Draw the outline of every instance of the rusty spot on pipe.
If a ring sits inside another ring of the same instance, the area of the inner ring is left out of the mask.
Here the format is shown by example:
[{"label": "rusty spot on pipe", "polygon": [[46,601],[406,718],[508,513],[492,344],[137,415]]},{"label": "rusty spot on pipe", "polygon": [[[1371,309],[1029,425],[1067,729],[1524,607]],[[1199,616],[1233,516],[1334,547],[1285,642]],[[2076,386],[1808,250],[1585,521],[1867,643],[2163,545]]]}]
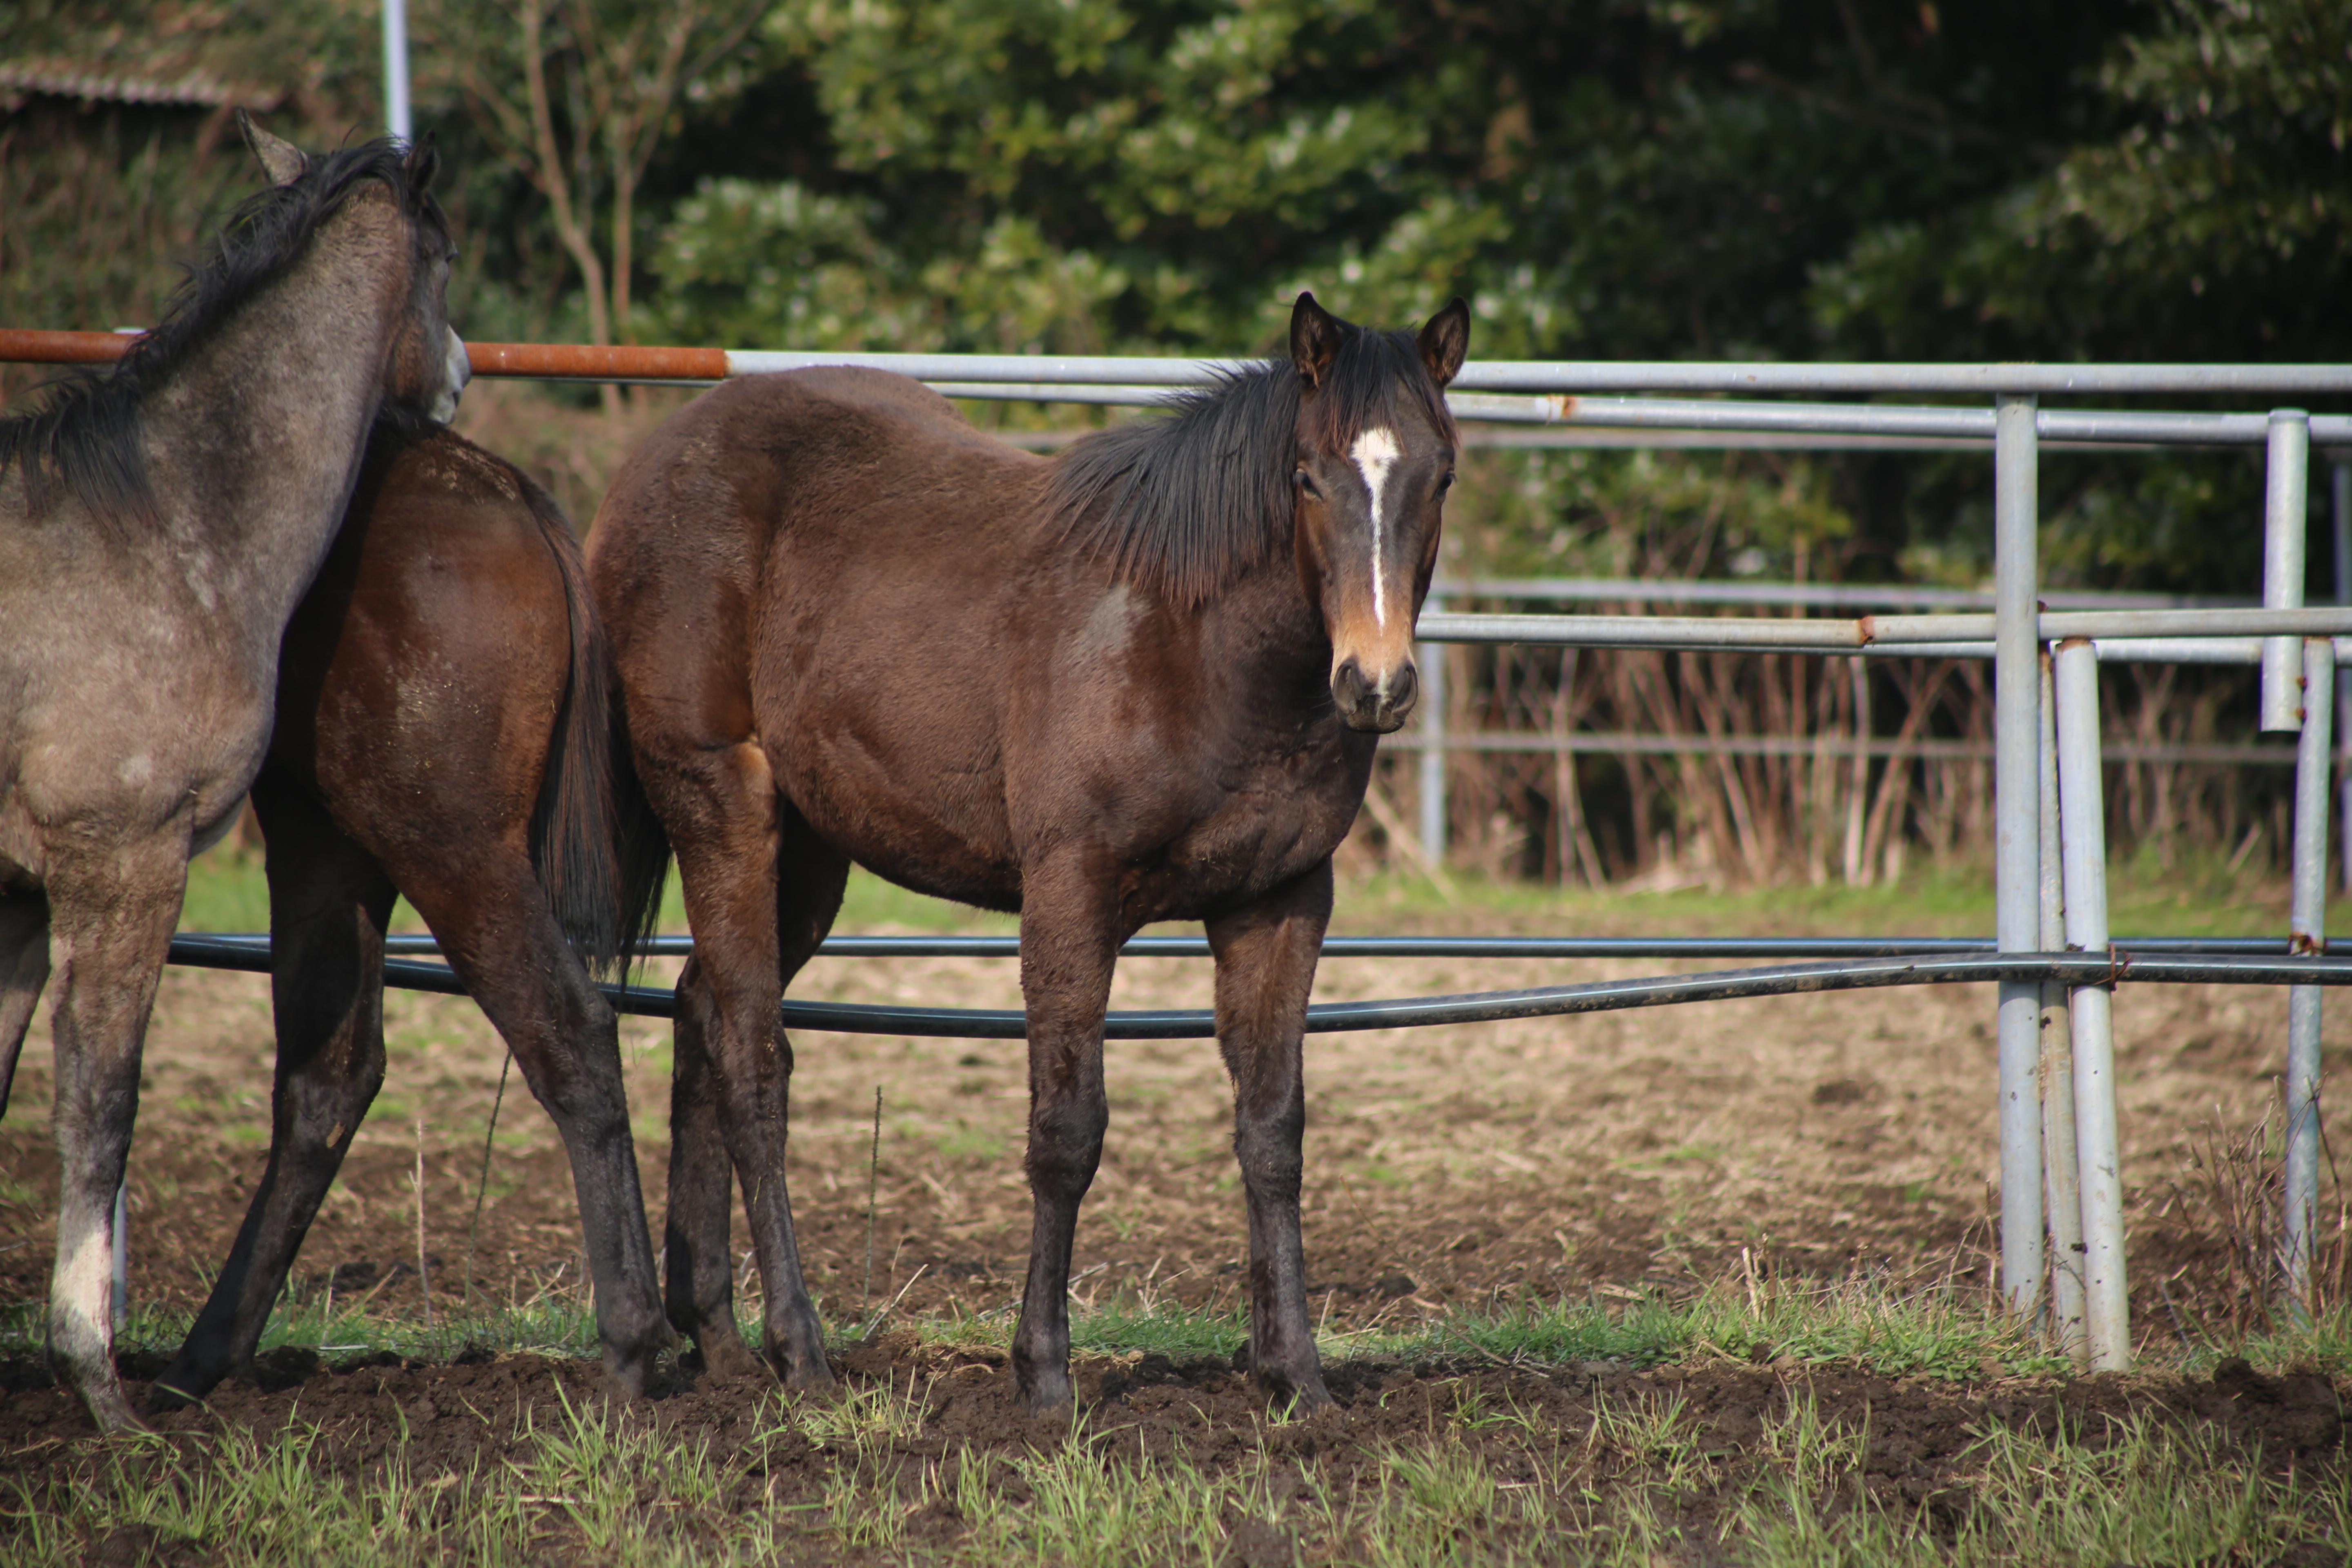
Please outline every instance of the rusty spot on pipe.
[{"label": "rusty spot on pipe", "polygon": [[1875,624],[1876,616],[1862,616],[1854,622],[1859,646],[1866,646],[1875,639],[1877,633]]},{"label": "rusty spot on pipe", "polygon": [[109,332],[0,329],[0,362],[38,363],[106,363],[120,359],[138,339],[137,335]]},{"label": "rusty spot on pipe", "polygon": [[479,376],[556,376],[596,379],[723,381],[730,374],[726,351],[713,348],[472,342],[467,345],[472,373]]},{"label": "rusty spot on pipe", "polygon": [[1554,404],[1552,417],[1559,420],[1571,420],[1576,417],[1579,398],[1572,395],[1555,395],[1550,401]]}]

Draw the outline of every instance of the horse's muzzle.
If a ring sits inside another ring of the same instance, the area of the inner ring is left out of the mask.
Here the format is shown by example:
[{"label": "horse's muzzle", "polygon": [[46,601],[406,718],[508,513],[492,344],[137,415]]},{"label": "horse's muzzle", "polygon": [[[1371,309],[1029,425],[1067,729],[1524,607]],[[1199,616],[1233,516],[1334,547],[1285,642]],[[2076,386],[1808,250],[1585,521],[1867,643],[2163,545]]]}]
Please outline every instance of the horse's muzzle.
[{"label": "horse's muzzle", "polygon": [[1331,691],[1340,717],[1349,728],[1361,731],[1390,733],[1402,727],[1417,704],[1419,684],[1416,668],[1409,659],[1376,681],[1366,675],[1357,659],[1350,658],[1342,662],[1331,679]]},{"label": "horse's muzzle", "polygon": [[436,425],[446,426],[455,419],[462,393],[471,377],[469,353],[454,328],[446,328],[446,341],[444,351],[443,384],[427,411],[427,418]]}]

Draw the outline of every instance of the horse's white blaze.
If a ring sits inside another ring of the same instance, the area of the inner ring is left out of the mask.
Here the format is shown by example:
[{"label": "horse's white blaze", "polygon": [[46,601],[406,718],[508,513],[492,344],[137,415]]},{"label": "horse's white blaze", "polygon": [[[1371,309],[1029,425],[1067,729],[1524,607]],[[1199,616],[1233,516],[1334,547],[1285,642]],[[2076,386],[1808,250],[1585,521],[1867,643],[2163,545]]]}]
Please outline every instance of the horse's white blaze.
[{"label": "horse's white blaze", "polygon": [[1371,427],[1359,434],[1349,454],[1364,479],[1370,500],[1372,542],[1371,563],[1372,594],[1376,625],[1385,626],[1383,511],[1386,478],[1402,453],[1393,434],[1385,427]]}]

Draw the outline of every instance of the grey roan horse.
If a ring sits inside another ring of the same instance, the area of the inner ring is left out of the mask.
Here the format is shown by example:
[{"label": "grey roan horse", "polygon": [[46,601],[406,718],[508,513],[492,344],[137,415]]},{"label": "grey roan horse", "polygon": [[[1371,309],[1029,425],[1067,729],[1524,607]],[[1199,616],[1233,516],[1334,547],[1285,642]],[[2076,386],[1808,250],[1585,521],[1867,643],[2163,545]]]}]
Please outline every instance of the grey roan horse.
[{"label": "grey roan horse", "polygon": [[241,206],[163,322],[139,341],[111,375],[70,382],[37,413],[0,421],[0,1105],[40,990],[57,970],[55,1128],[62,1185],[47,1331],[51,1364],[105,1428],[136,1426],[112,1366],[109,1277],[111,1207],[133,1131],[144,1030],[194,852],[226,829],[261,764],[268,741],[282,633],[334,539],[372,424],[387,400],[446,420],[465,379],[464,350],[446,323],[445,289],[454,249],[430,189],[436,156],[381,140],[314,160],[258,132],[249,133],[274,185]]}]

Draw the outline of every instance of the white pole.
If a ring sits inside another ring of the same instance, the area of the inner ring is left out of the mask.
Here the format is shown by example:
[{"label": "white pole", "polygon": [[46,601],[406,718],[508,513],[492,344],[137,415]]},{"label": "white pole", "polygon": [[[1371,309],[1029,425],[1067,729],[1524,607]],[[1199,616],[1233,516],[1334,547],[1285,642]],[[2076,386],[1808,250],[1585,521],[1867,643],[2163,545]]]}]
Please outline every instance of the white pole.
[{"label": "white pole", "polygon": [[[2319,1161],[2322,989],[2316,985],[2289,987],[2287,1075],[2284,1087],[2286,1130],[2284,1187],[2285,1270],[2288,1298],[2297,1316],[2307,1317],[2310,1308],[2310,1269]],[[2292,949],[2297,952],[2324,952],[2332,710],[2334,703],[2332,644],[2319,640],[2305,644],[2305,721],[2299,740],[2292,868]]]},{"label": "white pole", "polygon": [[[2083,1211],[2085,1310],[2091,1363],[2095,1370],[2126,1370],[2131,1359],[2112,1039],[2111,993],[2103,984],[2074,987],[2071,999],[2078,1177]],[[2069,638],[2057,651],[2055,676],[2064,911],[2068,948],[2096,953],[2109,949],[2096,655],[2088,640]]]},{"label": "white pole", "polygon": [[[2037,626],[2038,463],[2035,398],[2004,394],[1997,400],[1995,458],[1996,937],[2002,952],[2035,952],[2040,942],[2040,682]],[[2033,981],[2002,982],[1997,1016],[2002,1289],[2011,1310],[2029,1319],[2036,1312],[2044,1268],[2041,1108],[2038,1080],[2041,1052],[2041,986]]]},{"label": "white pole", "polygon": [[[1418,646],[1417,661],[1421,675],[1423,749],[1420,758],[1420,834],[1424,858],[1433,872],[1442,867],[1447,841],[1447,807],[1445,770],[1446,689],[1444,646],[1424,641]],[[1433,594],[1425,601],[1424,614],[1444,614],[1444,603]]]},{"label": "white pole", "polygon": [[[2306,486],[2310,426],[2309,416],[2302,410],[2281,409],[2271,412],[2267,429],[2266,461],[2263,609],[2301,609],[2305,593]],[[2294,637],[2275,636],[2263,638],[2260,700],[2260,728],[2265,731],[2292,731],[2300,729],[2303,721],[2302,645]]]},{"label": "white pole", "polygon": [[[2042,1051],[2040,1068],[2052,1294],[2052,1339],[2060,1351],[2080,1365],[2088,1365],[2089,1347],[2085,1319],[2084,1258],[2071,1041],[2071,1015],[2064,985],[2046,982],[2042,987]],[[2043,952],[2062,952],[2065,945],[2054,686],[2051,654],[2040,648],[2042,808],[2041,833],[2041,946]]]},{"label": "white pole", "polygon": [[[2339,454],[2332,466],[2332,500],[2336,601],[2340,605],[2352,605],[2352,462]],[[2336,743],[2340,747],[2352,746],[2352,683],[2338,685],[2336,721]],[[2338,784],[2343,836],[2352,845],[2352,769],[2346,770]],[[2352,892],[2352,854],[2347,854],[2344,862],[2344,882],[2347,892]]]},{"label": "white pole", "polygon": [[410,80],[405,19],[405,0],[383,0],[383,47],[384,87],[385,125],[388,134],[404,143],[413,140],[410,99]]}]

